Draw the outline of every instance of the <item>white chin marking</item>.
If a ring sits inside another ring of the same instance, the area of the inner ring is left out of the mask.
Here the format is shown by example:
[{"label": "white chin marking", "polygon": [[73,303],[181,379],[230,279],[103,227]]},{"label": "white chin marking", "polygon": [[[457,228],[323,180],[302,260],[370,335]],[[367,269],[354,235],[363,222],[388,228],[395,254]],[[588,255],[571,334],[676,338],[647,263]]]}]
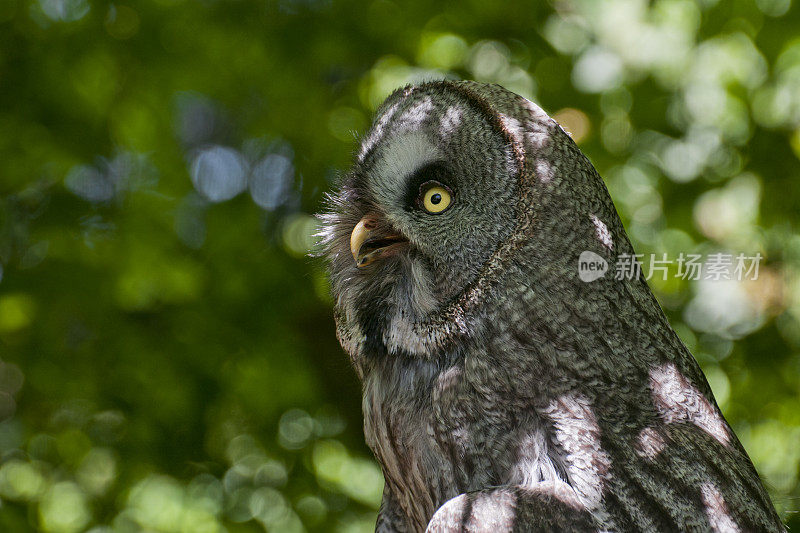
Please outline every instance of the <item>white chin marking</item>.
[{"label": "white chin marking", "polygon": [[411,271],[405,278],[408,284],[402,283],[396,288],[391,296],[394,309],[391,319],[390,325],[384,333],[384,341],[390,354],[402,350],[415,354],[426,354],[426,346],[423,340],[415,331],[418,321],[436,309],[438,304],[433,292],[433,282],[428,271],[418,263],[413,261],[406,264]]},{"label": "white chin marking", "polygon": [[724,445],[729,443],[730,437],[725,423],[721,416],[708,399],[707,399],[681,375],[673,363],[668,363],[650,371],[650,384],[656,409],[666,423],[685,422],[691,422]]},{"label": "white chin marking", "polygon": [[714,484],[707,482],[702,485],[701,489],[701,493],[707,516],[714,533],[738,533],[740,530],[729,513],[726,502],[720,492]]},{"label": "white chin marking", "polygon": [[601,506],[604,481],[609,475],[611,461],[607,453],[602,449],[600,439],[600,430],[588,399],[578,395],[564,395],[552,401],[543,414],[554,424],[556,441],[566,453],[564,460],[569,483],[573,488],[582,507],[586,509],[597,510]]}]

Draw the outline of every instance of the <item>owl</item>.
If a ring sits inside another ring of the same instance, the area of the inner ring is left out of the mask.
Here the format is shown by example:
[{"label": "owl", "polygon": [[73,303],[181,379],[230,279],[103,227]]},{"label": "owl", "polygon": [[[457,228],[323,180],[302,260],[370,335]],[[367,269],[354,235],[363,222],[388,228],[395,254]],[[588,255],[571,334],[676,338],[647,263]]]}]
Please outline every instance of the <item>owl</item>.
[{"label": "owl", "polygon": [[399,89],[382,104],[347,173],[321,216],[321,239],[332,285],[337,336],[363,385],[364,434],[386,477],[376,531],[783,531],[783,526],[747,454],[722,415],[700,367],[671,327],[641,274],[617,277],[612,271],[588,279],[580,275],[579,258],[588,251],[599,264],[613,265],[634,252],[602,179],[564,130],[535,104],[499,86],[466,81],[435,81]]}]

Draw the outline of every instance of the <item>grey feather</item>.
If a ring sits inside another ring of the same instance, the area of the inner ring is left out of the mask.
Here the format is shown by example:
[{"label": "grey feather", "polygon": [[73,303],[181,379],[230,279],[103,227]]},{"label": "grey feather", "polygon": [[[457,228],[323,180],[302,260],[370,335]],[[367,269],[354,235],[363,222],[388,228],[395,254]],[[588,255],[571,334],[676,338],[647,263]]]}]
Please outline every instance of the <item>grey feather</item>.
[{"label": "grey feather", "polygon": [[[496,85],[442,81],[400,89],[381,106],[351,170],[331,199],[321,230],[335,299],[336,332],[362,382],[365,438],[382,466],[386,482],[377,528],[381,531],[576,531],[781,531],[783,527],[748,456],[720,412],[698,364],[673,331],[643,278],[617,280],[609,275],[589,283],[579,280],[576,260],[582,251],[592,251],[613,265],[620,254],[634,253],[602,179],[567,134],[536,105]],[[358,267],[350,251],[350,232],[368,214],[379,232],[400,234],[408,243],[367,266]],[[415,201],[417,181],[431,175],[442,179],[453,192],[452,206],[440,214],[426,213]]]}]

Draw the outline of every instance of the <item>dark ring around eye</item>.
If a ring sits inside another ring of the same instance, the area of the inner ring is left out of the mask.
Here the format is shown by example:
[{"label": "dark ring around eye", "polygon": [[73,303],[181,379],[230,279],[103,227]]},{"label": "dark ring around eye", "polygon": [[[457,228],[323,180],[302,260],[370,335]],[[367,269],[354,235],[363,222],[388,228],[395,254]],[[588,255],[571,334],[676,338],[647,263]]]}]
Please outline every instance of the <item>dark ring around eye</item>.
[{"label": "dark ring around eye", "polygon": [[443,183],[436,180],[429,180],[422,183],[419,188],[419,192],[416,201],[417,207],[424,210],[423,208],[424,196],[428,190],[434,187],[441,187],[449,193],[451,199],[450,206],[437,213],[428,213],[431,214],[440,214],[446,212],[454,202],[455,198],[454,192],[450,187]]}]

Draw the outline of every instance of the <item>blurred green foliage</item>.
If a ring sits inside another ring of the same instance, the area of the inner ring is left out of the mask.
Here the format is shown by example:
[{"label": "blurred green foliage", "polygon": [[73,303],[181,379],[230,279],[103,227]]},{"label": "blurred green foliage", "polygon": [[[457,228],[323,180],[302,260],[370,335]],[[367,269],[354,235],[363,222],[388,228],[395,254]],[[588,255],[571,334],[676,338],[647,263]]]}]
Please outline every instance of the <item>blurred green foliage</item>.
[{"label": "blurred green foliage", "polygon": [[407,82],[446,76],[497,82],[539,103],[568,129],[605,177],[635,246],[641,253],[763,253],[758,281],[723,283],[654,278],[651,283],[671,320],[707,373],[721,406],[750,453],[786,520],[798,526],[800,454],[800,70],[800,6],[790,0],[609,0],[472,2],[276,0],[2,0],[0,9],[0,530],[9,531],[369,531],[373,526],[383,480],[360,435],[360,388],[335,340],[327,286],[319,263],[307,258],[321,196],[348,165],[358,132],[363,133],[377,104],[394,88]]}]

